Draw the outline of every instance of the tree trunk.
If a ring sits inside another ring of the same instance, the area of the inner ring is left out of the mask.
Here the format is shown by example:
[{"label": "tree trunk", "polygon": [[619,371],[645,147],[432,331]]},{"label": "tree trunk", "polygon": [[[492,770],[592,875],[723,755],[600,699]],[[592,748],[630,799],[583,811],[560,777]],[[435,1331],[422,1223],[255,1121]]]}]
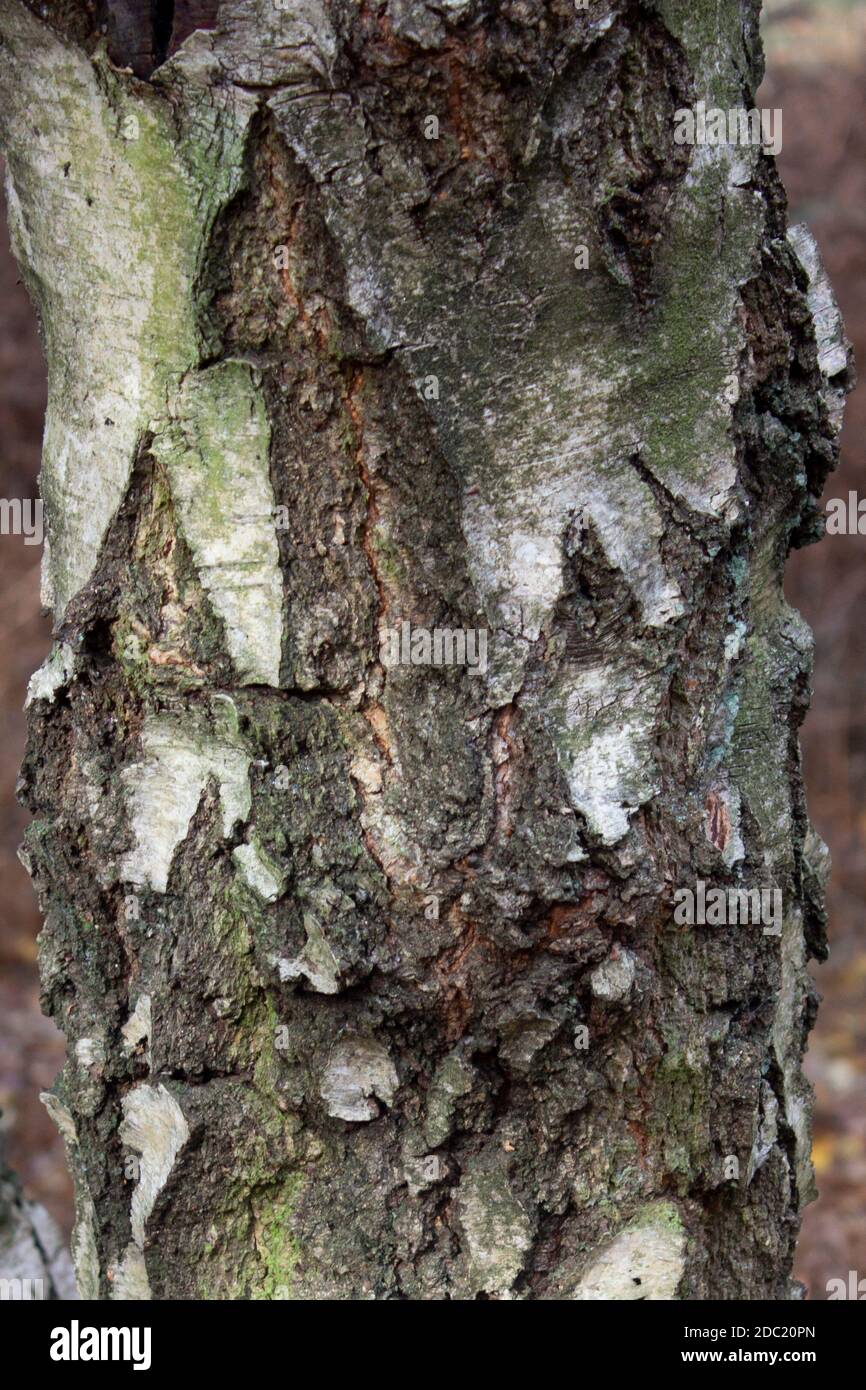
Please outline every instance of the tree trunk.
[{"label": "tree trunk", "polygon": [[[24,797],[34,816],[25,853],[46,913],[40,951],[45,1006],[68,1037],[68,1062],[48,1103],[66,1139],[77,1190],[76,1269],[84,1298],[786,1299],[801,1206],[810,1199],[809,1091],[799,1066],[816,1001],[805,960],[823,952],[823,851],[806,820],[796,732],[809,699],[810,635],[781,592],[787,551],[820,534],[818,498],[835,457],[848,350],[808,233],[786,230],[784,198],[771,158],[755,146],[677,144],[678,109],[750,109],[763,62],[751,0],[588,0],[238,0],[174,7],[108,5],[107,27],[90,33],[87,6],[62,5],[53,29],[18,0],[0,0],[4,109],[14,243],[43,324],[51,380],[42,477],[47,523],[43,594],[56,619],[53,655],[32,680]],[[701,886],[781,892],[782,920],[689,926],[676,906]]]}]

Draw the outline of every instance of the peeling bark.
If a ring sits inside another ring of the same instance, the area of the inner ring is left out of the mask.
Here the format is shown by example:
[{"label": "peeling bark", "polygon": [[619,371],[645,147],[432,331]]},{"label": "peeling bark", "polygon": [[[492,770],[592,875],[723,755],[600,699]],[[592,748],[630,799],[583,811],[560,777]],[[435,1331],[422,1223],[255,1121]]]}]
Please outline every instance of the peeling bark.
[{"label": "peeling bark", "polygon": [[[46,914],[40,953],[45,1006],[68,1037],[69,1060],[48,1102],[64,1132],[77,1187],[76,1268],[85,1298],[786,1299],[800,1209],[812,1194],[808,1088],[799,1066],[816,1004],[805,961],[823,953],[825,853],[806,820],[796,732],[808,702],[811,637],[781,592],[788,549],[819,536],[821,486],[835,459],[849,352],[809,233],[789,230],[773,161],[756,147],[676,145],[673,112],[686,105],[751,106],[762,65],[754,4],[445,0],[240,0],[176,7],[174,22],[116,3],[104,33],[88,6],[59,6],[51,27],[16,0],[0,0],[0,55],[14,244],[43,323],[51,380],[42,477],[48,525],[44,591],[55,617],[55,651],[32,683],[23,795],[34,816],[25,853]],[[674,893],[697,884],[782,891],[784,919],[778,936],[756,925],[680,926]],[[485,666],[383,661],[383,639],[404,629],[486,634]]]}]

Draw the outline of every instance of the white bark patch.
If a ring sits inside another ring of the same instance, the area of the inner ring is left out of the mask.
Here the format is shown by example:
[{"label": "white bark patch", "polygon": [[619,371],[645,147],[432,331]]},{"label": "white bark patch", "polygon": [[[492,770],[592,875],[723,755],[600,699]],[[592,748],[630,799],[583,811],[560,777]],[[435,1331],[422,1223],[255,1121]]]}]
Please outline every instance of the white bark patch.
[{"label": "white bark patch", "polygon": [[[497,383],[484,419],[490,435],[494,466],[480,478],[470,477],[473,488],[463,497],[464,525],[472,571],[488,611],[511,627],[514,613],[519,613],[519,632],[534,641],[563,590],[563,536],[572,517],[579,512],[594,529],[612,565],[621,571],[637,597],[647,626],[662,626],[683,613],[679,587],[665,572],[658,545],[664,528],[653,494],[627,460],[639,437],[611,421],[621,385],[600,368],[594,373],[563,362],[545,363],[543,377],[522,380],[506,396]],[[580,402],[579,424],[576,410],[563,407],[563,402]],[[513,485],[503,489],[502,477],[513,479]]]},{"label": "white bark patch", "polygon": [[4,6],[0,15],[0,78],[5,94],[3,121],[13,245],[38,304],[45,329],[49,382],[41,478],[48,525],[43,567],[43,600],[58,616],[92,575],[106,532],[127,487],[140,439],[165,410],[166,386],[198,362],[195,284],[212,221],[243,175],[240,147],[253,104],[224,93],[197,108],[193,157],[180,159],[172,108],[130,77],[118,73],[100,54],[92,60],[20,6]]},{"label": "white bark patch", "polygon": [[[361,828],[374,844],[376,857],[389,881],[414,889],[425,882],[428,871],[422,849],[414,840],[401,817],[389,811],[386,797],[382,793],[388,784],[401,781],[406,773],[400,762],[399,745],[392,737],[384,711],[377,706],[376,716],[382,716],[378,728],[389,748],[391,763],[387,769],[370,733],[370,726],[364,721],[360,726],[354,712],[341,719],[342,736],[351,753],[350,770],[361,802],[360,817]],[[508,687],[509,691],[521,682],[518,674],[516,682]]]},{"label": "white bark patch", "polygon": [[85,1070],[95,1067],[103,1068],[105,1060],[105,1045],[103,1039],[90,1037],[82,1037],[77,1040],[75,1047],[75,1058],[79,1067]]},{"label": "white bark patch", "polygon": [[150,1299],[150,1294],[143,1254],[146,1224],[159,1193],[165,1185],[179,1152],[190,1136],[188,1126],[179,1104],[161,1083],[157,1088],[145,1084],[137,1087],[122,1099],[124,1117],[119,1129],[120,1142],[140,1155],[140,1175],[132,1196],[131,1211],[132,1242],[127,1248],[120,1269],[115,1274],[113,1297],[117,1299]]},{"label": "white bark patch", "polygon": [[121,1029],[123,1050],[130,1055],[141,1043],[145,1043],[145,1054],[149,1068],[151,1055],[152,1021],[152,1011],[151,998],[147,993],[139,995],[132,1013]]},{"label": "white bark patch", "polygon": [[609,663],[574,672],[563,681],[556,705],[551,701],[549,716],[559,759],[565,775],[573,808],[585,816],[590,832],[606,844],[614,844],[628,833],[630,815],[660,791],[655,756],[655,730],[663,688],[657,678],[637,679],[632,668]]},{"label": "white bark patch", "polygon": [[328,1114],[347,1121],[364,1122],[374,1119],[381,1113],[377,1099],[390,1106],[398,1084],[397,1072],[384,1046],[375,1039],[366,1037],[348,1037],[341,1040],[331,1052],[321,1082],[320,1093],[326,1104]]},{"label": "white bark patch", "polygon": [[841,316],[830,282],[821,260],[817,244],[807,226],[799,224],[788,228],[787,238],[809,279],[807,299],[814,322],[819,366],[824,376],[830,378],[847,369],[848,356]]},{"label": "white bark patch", "polygon": [[472,1293],[485,1292],[508,1298],[512,1285],[523,1267],[526,1254],[531,1244],[531,1226],[528,1215],[511,1190],[506,1174],[498,1169],[467,1174],[461,1182],[457,1194],[457,1214],[468,1245]]},{"label": "white bark patch", "polygon": [[[126,487],[147,398],[156,405],[152,370],[140,344],[154,289],[154,269],[145,247],[143,226],[134,231],[119,209],[140,201],[139,183],[125,156],[124,143],[110,132],[95,74],[86,58],[45,38],[45,27],[22,64],[32,64],[41,118],[26,159],[20,148],[9,165],[10,217],[14,250],[39,288],[42,315],[47,327],[50,371],[43,458],[43,480],[51,544],[44,561],[43,602],[55,605],[58,616],[92,571],[102,539]],[[63,532],[54,527],[54,501],[63,508]]]},{"label": "white bark patch", "polygon": [[808,995],[809,983],[802,924],[802,912],[796,907],[783,923],[780,947],[781,978],[773,1026],[773,1049],[782,1077],[784,1117],[794,1137],[794,1172],[800,1201],[803,1205],[817,1196],[811,1159],[810,1119],[811,1115],[811,1089],[801,1070],[799,1052],[804,1002]]},{"label": "white bark patch", "polygon": [[332,86],[331,69],[337,50],[336,37],[328,7],[322,0],[262,0],[258,4],[240,3],[236,0],[223,0],[220,9],[220,36],[230,48],[236,81],[262,86],[314,75],[327,78]]},{"label": "white bark patch", "polygon": [[141,734],[142,759],[122,770],[121,778],[128,800],[130,820],[135,843],[121,864],[121,877],[131,884],[146,885],[165,893],[173,854],[185,837],[208,779],[213,775],[219,784],[224,834],[228,836],[237,822],[246,822],[250,814],[249,757],[243,750],[227,741],[209,739],[205,733],[170,716],[148,717]]},{"label": "white bark patch", "polygon": [[[9,149],[10,214],[14,247],[37,297],[46,331],[49,380],[42,472],[49,530],[43,574],[43,598],[59,615],[92,573],[104,535],[126,488],[139,437],[160,406],[160,380],[168,369],[183,370],[194,360],[195,342],[191,292],[200,233],[193,194],[179,162],[172,158],[164,118],[155,104],[134,98],[114,82],[115,107],[108,102],[97,66],[21,9],[1,23],[5,63],[14,63],[14,79],[4,84],[12,102],[39,114],[25,121],[14,111],[13,137]],[[136,139],[123,135],[125,116],[136,118]],[[160,184],[161,216],[153,211],[154,181]]]},{"label": "white bark patch", "polygon": [[133,1194],[131,1210],[131,1226],[133,1238],[139,1246],[143,1247],[146,1224],[159,1193],[165,1185],[178,1153],[189,1138],[189,1128],[179,1104],[161,1083],[157,1088],[143,1083],[123,1098],[122,1105],[124,1117],[119,1130],[120,1142],[140,1154],[140,1177]]},{"label": "white bark patch", "polygon": [[72,679],[74,670],[74,655],[70,646],[65,642],[53,647],[51,653],[31,677],[28,684],[25,709],[29,707],[35,700],[44,700],[53,704],[58,691],[66,687]]},{"label": "white bark patch", "polygon": [[40,1099],[57,1127],[65,1143],[77,1145],[78,1139],[75,1123],[68,1109],[58,1097],[51,1092],[41,1092]]},{"label": "white bark patch", "polygon": [[114,1272],[111,1296],[113,1301],[150,1301],[152,1297],[143,1251],[133,1242],[128,1242],[121,1265]]},{"label": "white bark patch", "polygon": [[835,431],[841,430],[846,392],[839,383],[834,383],[832,379],[847,371],[849,349],[841,316],[830,281],[822,263],[817,245],[807,226],[800,224],[788,228],[788,240],[805,271],[809,281],[807,300],[814,322],[819,367],[826,381],[824,396]]},{"label": "white bark patch", "polygon": [[242,844],[234,849],[232,857],[242,876],[249,886],[266,902],[276,901],[282,895],[285,880],[283,875],[255,842]]},{"label": "white bark patch", "polygon": [[325,936],[320,921],[310,912],[304,912],[303,923],[307,939],[304,948],[298,956],[290,959],[284,957],[274,959],[282,982],[305,979],[316,993],[335,994],[340,991],[339,964]]},{"label": "white bark patch", "polygon": [[[86,1185],[86,1176],[83,1171],[78,1171],[76,1185],[76,1211],[71,1243],[71,1253],[79,1298],[86,1301],[98,1300],[100,1296],[100,1270],[96,1238],[96,1214],[94,1202]],[[68,1164],[73,1171],[79,1170],[77,1130],[71,1113],[59,1098],[51,1092],[42,1092],[39,1098],[56,1125],[65,1143]]]},{"label": "white bark patch", "polygon": [[755,1174],[763,1165],[778,1141],[778,1102],[775,1094],[767,1081],[763,1078],[761,1082],[760,1115],[755,1136],[749,1158],[746,1179],[747,1186],[751,1182]]},{"label": "white bark patch", "polygon": [[590,981],[593,994],[598,998],[608,1001],[617,1002],[627,998],[631,992],[635,980],[636,964],[634,955],[627,950],[619,949],[616,955],[603,962],[591,972]]},{"label": "white bark patch", "polygon": [[358,782],[367,796],[379,794],[383,789],[382,764],[374,758],[358,754],[351,760],[350,773],[354,780]]},{"label": "white bark patch", "polygon": [[272,963],[278,968],[281,980],[286,981],[305,979],[314,991],[325,994],[337,994],[342,986],[341,976],[347,965],[339,953],[335,952],[329,941],[329,928],[344,914],[352,914],[355,910],[355,903],[329,877],[315,882],[300,878],[295,887],[296,899],[304,903],[303,922],[306,938],[303,950],[293,958],[272,956]]},{"label": "white bark patch", "polygon": [[154,437],[153,452],[165,463],[184,535],[189,545],[202,582],[225,626],[227,646],[242,683],[279,684],[283,620],[282,581],[275,525],[275,501],[269,471],[270,432],[262,397],[247,364],[229,361],[187,376],[172,405],[172,422]]},{"label": "white bark patch", "polygon": [[83,1197],[76,1199],[76,1220],[71,1243],[71,1255],[79,1298],[84,1301],[98,1301],[100,1294],[100,1270],[96,1236],[96,1209],[90,1194],[86,1192]]},{"label": "white bark patch", "polygon": [[633,1223],[617,1235],[594,1259],[582,1277],[574,1295],[577,1301],[661,1301],[674,1299],[685,1267],[685,1236],[671,1204],[662,1202],[652,1205]]}]

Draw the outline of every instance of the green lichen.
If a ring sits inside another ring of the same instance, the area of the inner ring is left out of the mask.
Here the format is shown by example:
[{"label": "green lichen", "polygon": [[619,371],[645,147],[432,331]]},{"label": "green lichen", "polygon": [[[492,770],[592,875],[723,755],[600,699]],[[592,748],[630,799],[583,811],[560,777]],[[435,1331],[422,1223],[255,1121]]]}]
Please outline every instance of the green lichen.
[{"label": "green lichen", "polygon": [[253,1206],[255,1217],[255,1243],[263,1268],[261,1284],[250,1293],[253,1300],[289,1299],[292,1293],[296,1266],[301,1254],[301,1247],[292,1230],[292,1219],[303,1182],[301,1175],[288,1180],[274,1196],[254,1197]]},{"label": "green lichen", "polygon": [[674,1203],[666,1200],[660,1200],[645,1204],[627,1224],[627,1229],[638,1229],[642,1227],[650,1227],[675,1233],[683,1233],[685,1228],[680,1211]]},{"label": "green lichen", "polygon": [[671,1174],[680,1174],[685,1181],[692,1181],[696,1172],[702,1171],[707,1162],[709,1147],[708,1127],[709,1121],[707,1082],[708,1068],[705,1060],[700,1063],[691,1058],[686,1047],[670,1046],[657,1069],[653,1106],[654,1126],[663,1150],[667,1167]]}]

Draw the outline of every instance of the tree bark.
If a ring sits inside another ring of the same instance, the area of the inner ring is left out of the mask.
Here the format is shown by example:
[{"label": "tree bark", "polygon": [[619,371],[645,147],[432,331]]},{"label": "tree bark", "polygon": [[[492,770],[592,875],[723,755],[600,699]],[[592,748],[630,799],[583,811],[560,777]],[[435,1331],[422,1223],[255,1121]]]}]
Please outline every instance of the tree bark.
[{"label": "tree bark", "polygon": [[[66,1139],[78,1197],[74,1257],[83,1298],[786,1299],[801,1206],[810,1199],[809,1089],[799,1066],[816,1001],[805,961],[823,953],[825,850],[807,825],[796,733],[808,702],[811,637],[781,591],[787,551],[820,534],[819,495],[836,455],[848,349],[809,233],[788,228],[773,160],[757,147],[677,145],[673,113],[689,106],[750,109],[763,64],[751,0],[591,0],[585,9],[564,0],[232,0],[171,8],[113,5],[101,30],[85,6],[61,5],[52,27],[17,0],[0,0],[4,110],[14,244],[42,321],[50,375],[42,481],[48,523],[43,594],[56,619],[53,654],[32,681],[23,795],[33,815],[25,853],[46,915],[40,950],[45,1007],[68,1037],[68,1061],[48,1103]],[[699,885],[782,891],[782,926],[680,924],[674,894]],[[402,628],[452,630],[487,638],[487,662],[413,665],[387,645]]]}]

